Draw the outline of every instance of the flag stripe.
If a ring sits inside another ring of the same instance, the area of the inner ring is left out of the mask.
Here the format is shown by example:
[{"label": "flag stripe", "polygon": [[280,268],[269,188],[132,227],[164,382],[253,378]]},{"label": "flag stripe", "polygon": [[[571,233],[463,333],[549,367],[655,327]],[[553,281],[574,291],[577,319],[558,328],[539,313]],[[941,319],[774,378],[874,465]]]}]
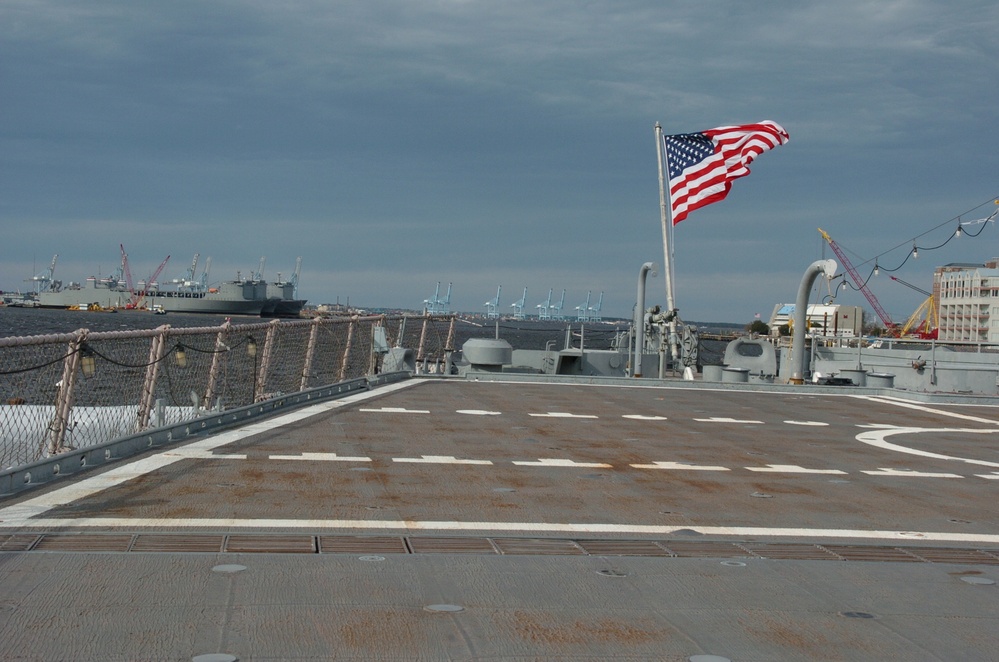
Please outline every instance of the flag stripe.
[{"label": "flag stripe", "polygon": [[750,173],[748,166],[758,155],[788,141],[788,133],[779,125],[769,120],[759,123],[715,128],[700,133],[669,135],[664,136],[669,172],[669,188],[674,225],[685,219],[689,212],[725,198],[730,190],[732,181]]}]

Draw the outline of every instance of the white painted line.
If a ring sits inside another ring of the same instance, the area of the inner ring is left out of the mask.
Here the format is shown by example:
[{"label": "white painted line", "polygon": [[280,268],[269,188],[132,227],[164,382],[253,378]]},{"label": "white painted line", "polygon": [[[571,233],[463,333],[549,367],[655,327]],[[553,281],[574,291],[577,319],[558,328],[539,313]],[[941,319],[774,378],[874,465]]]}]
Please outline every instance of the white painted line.
[{"label": "white painted line", "polygon": [[591,468],[611,468],[613,465],[601,463],[590,463],[576,462],[572,460],[564,459],[540,459],[537,461],[514,461],[513,465],[524,466],[549,467],[568,467]]},{"label": "white painted line", "polygon": [[271,455],[267,458],[271,460],[312,461],[351,462],[371,462],[370,457],[356,456],[339,456],[335,453],[309,452],[304,452],[298,455]]},{"label": "white painted line", "polygon": [[752,424],[763,424],[763,421],[757,420],[745,420],[721,417],[713,417],[711,418],[696,418],[692,420],[699,422],[722,423]]},{"label": "white painted line", "polygon": [[419,458],[392,458],[393,462],[402,463],[446,464],[467,465],[492,465],[492,461],[484,460],[458,459],[452,456],[423,455]]},{"label": "white painted line", "polygon": [[999,467],[999,463],[974,459],[957,457],[910,448],[886,441],[887,437],[900,434],[911,434],[953,432],[972,434],[993,434],[999,431],[991,429],[951,429],[947,428],[939,429],[915,428],[892,427],[890,428],[880,428],[857,435],[856,439],[862,443],[887,450],[936,459],[961,462],[990,467]]},{"label": "white painted line", "polygon": [[486,416],[496,416],[502,413],[498,411],[478,410],[472,409],[467,410],[456,410],[456,413],[461,414],[469,415]]},{"label": "white painted line", "polygon": [[845,475],[847,472],[839,470],[827,469],[810,469],[795,465],[789,465],[769,464],[764,467],[743,467],[749,471],[758,472],[783,473],[810,474]]},{"label": "white painted line", "polygon": [[999,472],[993,472],[990,474],[976,474],[976,476],[982,478],[990,480],[999,480]]},{"label": "white painted line", "polygon": [[818,427],[827,426],[830,424],[826,422],[816,421],[807,421],[785,420],[784,422],[785,424],[802,426],[813,426]]},{"label": "white painted line", "polygon": [[531,413],[527,414],[532,417],[569,418],[595,419],[599,416],[593,415],[574,414],[565,412],[549,412],[545,413]]},{"label": "white painted line", "polygon": [[172,452],[166,452],[162,454],[167,457],[175,457],[179,459],[229,459],[246,460],[248,455],[242,454],[217,454],[209,451],[187,450],[182,450]]},{"label": "white painted line", "polygon": [[943,410],[933,408],[888,396],[859,396],[871,401],[898,406],[904,408],[913,409],[925,412],[974,422],[990,424],[999,426],[999,420],[984,418]]},{"label": "white painted line", "polygon": [[926,541],[999,544],[999,534],[847,529],[747,527],[739,526],[700,526],[687,524],[680,526],[629,524],[589,523],[386,520],[290,519],[156,518],[95,517],[91,518],[52,518],[0,523],[0,528],[77,528],[110,527],[136,528],[153,527],[217,529],[276,528],[280,529],[351,530],[448,531],[565,533],[597,533],[651,535],[669,535],[681,530],[719,536],[761,536],[783,538],[814,538],[879,540],[894,541],[918,539]]},{"label": "white painted line", "polygon": [[665,461],[657,461],[649,464],[634,464],[628,465],[634,468],[645,469],[682,470],[705,471],[730,471],[729,468],[721,466],[697,465],[679,462]]},{"label": "white painted line", "polygon": [[890,468],[881,468],[877,471],[865,470],[861,472],[868,475],[881,476],[918,477],[929,478],[964,478],[959,474],[947,473],[922,472],[911,470],[902,470]]},{"label": "white painted line", "polygon": [[666,416],[648,415],[629,414],[627,415],[622,415],[622,418],[637,420],[654,421],[663,421],[668,420]]},{"label": "white painted line", "polygon": [[388,413],[404,413],[425,414],[429,414],[430,410],[413,410],[402,407],[384,407],[380,408],[359,408],[359,412]]}]

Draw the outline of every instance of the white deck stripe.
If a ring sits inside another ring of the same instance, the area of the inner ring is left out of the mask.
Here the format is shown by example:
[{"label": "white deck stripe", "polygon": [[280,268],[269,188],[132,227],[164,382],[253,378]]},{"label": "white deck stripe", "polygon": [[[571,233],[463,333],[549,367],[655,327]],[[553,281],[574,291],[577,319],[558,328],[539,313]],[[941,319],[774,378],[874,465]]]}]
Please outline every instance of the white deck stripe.
[{"label": "white deck stripe", "polygon": [[902,470],[890,468],[881,468],[878,470],[865,470],[860,473],[876,476],[915,477],[928,478],[964,478],[960,474],[946,473],[923,472],[912,470]]},{"label": "white deck stripe", "polygon": [[460,459],[450,456],[424,455],[419,458],[392,458],[393,462],[402,463],[446,464],[467,465],[492,465],[492,461],[484,460]]},{"label": "white deck stripe", "polygon": [[670,461],[657,461],[649,464],[634,464],[628,465],[634,468],[643,469],[680,470],[707,471],[730,471],[728,467],[705,465],[696,465],[687,463]]},{"label": "white deck stripe", "polygon": [[595,415],[576,414],[565,412],[549,412],[545,413],[529,413],[529,417],[540,417],[563,418],[597,419],[599,417]]},{"label": "white deck stripe", "polygon": [[745,469],[755,472],[784,473],[811,474],[821,474],[844,475],[848,472],[832,469],[810,469],[795,465],[789,465],[769,464],[764,467],[744,467]]},{"label": "white deck stripe", "polygon": [[522,466],[547,467],[572,467],[595,468],[612,468],[612,465],[604,463],[590,463],[578,462],[568,459],[549,459],[539,458],[539,461],[517,461],[511,462],[515,465]]},{"label": "white deck stripe", "polygon": [[362,456],[339,456],[335,453],[311,452],[304,452],[299,455],[270,455],[267,459],[274,460],[283,460],[318,461],[347,462],[372,462],[371,458]]},{"label": "white deck stripe", "polygon": [[704,535],[731,536],[763,536],[781,538],[828,538],[837,539],[852,538],[869,540],[904,541],[920,540],[924,541],[999,544],[999,534],[847,529],[759,527],[745,526],[700,526],[694,525],[672,526],[631,524],[591,523],[422,521],[416,520],[267,519],[179,518],[113,518],[59,518],[37,519],[17,523],[6,521],[0,524],[0,528],[90,528],[94,527],[236,529],[256,528],[277,529],[430,531],[566,533],[600,533],[642,535],[670,535],[680,531],[695,531]]},{"label": "white deck stripe", "polygon": [[745,420],[722,417],[712,417],[710,418],[694,418],[693,420],[697,422],[722,423],[747,424],[763,424],[763,421],[757,420]]}]

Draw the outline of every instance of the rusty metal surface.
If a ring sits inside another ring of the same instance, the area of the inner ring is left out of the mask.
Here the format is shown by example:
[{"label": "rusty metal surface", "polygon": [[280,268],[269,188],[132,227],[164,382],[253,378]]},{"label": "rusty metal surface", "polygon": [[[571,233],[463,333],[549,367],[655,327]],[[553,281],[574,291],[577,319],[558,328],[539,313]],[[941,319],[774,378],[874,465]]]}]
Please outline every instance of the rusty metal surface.
[{"label": "rusty metal surface", "polygon": [[924,405],[869,398],[677,389],[427,381],[284,422],[162,451],[0,503],[0,635],[7,659],[190,659],[198,654],[227,653],[242,659],[685,659],[701,653],[743,660],[804,659],[990,659],[999,648],[999,613],[995,608],[999,561],[999,515],[993,505],[999,489],[999,409]]}]

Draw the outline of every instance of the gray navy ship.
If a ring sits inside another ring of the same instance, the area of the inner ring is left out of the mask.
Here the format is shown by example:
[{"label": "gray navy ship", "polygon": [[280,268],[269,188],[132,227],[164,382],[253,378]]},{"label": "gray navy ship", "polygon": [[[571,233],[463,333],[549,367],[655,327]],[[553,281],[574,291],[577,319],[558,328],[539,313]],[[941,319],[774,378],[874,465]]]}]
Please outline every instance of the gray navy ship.
[{"label": "gray navy ship", "polygon": [[55,256],[47,273],[30,279],[39,285],[36,295],[37,306],[42,308],[77,309],[147,309],[165,312],[196,313],[227,315],[258,315],[266,317],[294,317],[300,313],[307,300],[296,298],[297,283],[301,264],[299,259],[294,276],[290,281],[269,283],[258,273],[244,280],[238,273],[236,279],[209,285],[210,257],[200,276],[196,277],[199,255],[196,254],[184,277],[169,281],[164,288],[157,282],[144,283],[140,281],[134,289],[127,285],[125,260],[111,275],[104,277],[90,277],[81,282],[64,282],[54,279]]}]

